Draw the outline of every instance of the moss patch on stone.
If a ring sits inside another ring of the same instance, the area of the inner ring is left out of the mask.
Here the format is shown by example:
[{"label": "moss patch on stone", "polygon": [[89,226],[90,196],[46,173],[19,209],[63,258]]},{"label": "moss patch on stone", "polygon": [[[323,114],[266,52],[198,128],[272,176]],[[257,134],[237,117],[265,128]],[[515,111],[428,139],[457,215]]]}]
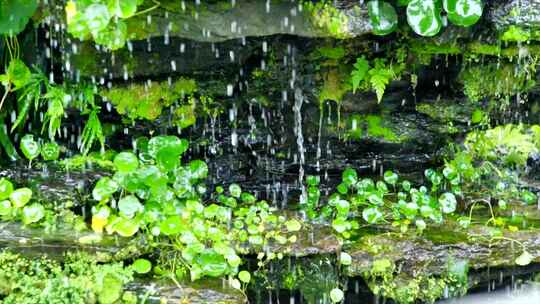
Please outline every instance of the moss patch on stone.
[{"label": "moss patch on stone", "polygon": [[113,89],[101,91],[100,94],[112,103],[120,115],[125,115],[131,119],[141,119],[154,120],[159,117],[164,107],[168,107],[175,101],[193,93],[197,90],[197,85],[195,81],[191,79],[181,78],[171,84],[165,82],[146,84],[134,84],[127,87],[113,88]]},{"label": "moss patch on stone", "polygon": [[405,139],[394,132],[385,122],[384,117],[376,115],[364,115],[354,114],[346,119],[346,138],[356,140],[362,139],[364,136],[370,138],[382,139],[389,142],[399,143]]},{"label": "moss patch on stone", "polygon": [[465,95],[473,102],[479,101],[484,98],[489,97],[498,99],[511,96],[517,94],[527,92],[536,85],[536,81],[530,77],[527,69],[516,70],[516,66],[511,64],[505,64],[501,65],[495,64],[484,64],[466,67],[462,70],[459,76],[459,80],[463,83]]},{"label": "moss patch on stone", "polygon": [[305,10],[306,17],[310,20],[314,27],[326,33],[329,33],[331,37],[340,38],[350,38],[351,36],[348,30],[348,18],[344,13],[340,11],[328,1],[315,2],[303,1],[302,4]]}]

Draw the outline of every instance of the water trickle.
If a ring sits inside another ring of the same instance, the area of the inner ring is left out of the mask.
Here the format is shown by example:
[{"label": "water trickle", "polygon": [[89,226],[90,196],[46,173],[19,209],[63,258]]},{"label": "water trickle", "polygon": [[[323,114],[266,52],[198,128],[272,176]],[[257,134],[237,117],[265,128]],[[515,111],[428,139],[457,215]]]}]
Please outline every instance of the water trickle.
[{"label": "water trickle", "polygon": [[302,92],[299,88],[296,88],[294,94],[295,100],[294,104],[293,111],[295,115],[295,126],[294,130],[296,137],[296,141],[298,149],[298,153],[299,157],[298,161],[299,167],[299,171],[298,182],[301,188],[302,193],[300,199],[300,203],[304,204],[307,200],[307,196],[306,191],[304,184],[304,171],[305,157],[304,140],[302,128],[302,113],[301,111],[304,100],[304,96]]}]

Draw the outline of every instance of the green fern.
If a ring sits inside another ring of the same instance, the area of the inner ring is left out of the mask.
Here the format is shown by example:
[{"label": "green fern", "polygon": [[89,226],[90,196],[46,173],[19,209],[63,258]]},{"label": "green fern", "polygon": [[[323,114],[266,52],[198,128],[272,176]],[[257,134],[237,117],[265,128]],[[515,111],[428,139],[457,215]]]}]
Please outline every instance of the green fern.
[{"label": "green fern", "polygon": [[98,116],[99,108],[95,108],[90,112],[88,120],[86,123],[82,133],[82,137],[80,147],[81,152],[85,155],[89,152],[96,140],[100,143],[102,152],[104,150],[105,140],[103,133],[102,126]]},{"label": "green fern", "polygon": [[38,110],[41,104],[42,96],[41,95],[42,84],[47,84],[48,80],[47,79],[42,72],[36,69],[36,72],[32,74],[30,80],[26,86],[21,89],[20,93],[17,98],[18,108],[18,114],[15,121],[12,126],[10,132],[12,132],[19,126],[26,121],[27,118],[33,103],[34,111]]},{"label": "green fern", "polygon": [[369,68],[369,64],[368,60],[363,57],[364,56],[357,58],[353,71],[351,73],[351,81],[353,92],[354,93],[356,93],[356,90],[360,87],[360,83],[365,79],[368,73]]},{"label": "green fern", "polygon": [[370,76],[370,81],[371,87],[376,91],[377,97],[378,102],[381,102],[383,96],[387,86],[391,80],[395,78],[395,73],[391,66],[389,67],[386,66],[384,60],[380,59],[376,59],[375,62],[374,68],[370,69],[368,73]]},{"label": "green fern", "polygon": [[42,128],[42,134],[44,131],[46,126],[48,126],[48,135],[50,140],[54,140],[55,135],[59,134],[61,125],[62,118],[64,115],[64,101],[68,95],[65,92],[62,88],[49,87],[45,98],[49,100],[47,111],[45,115],[44,122]]}]

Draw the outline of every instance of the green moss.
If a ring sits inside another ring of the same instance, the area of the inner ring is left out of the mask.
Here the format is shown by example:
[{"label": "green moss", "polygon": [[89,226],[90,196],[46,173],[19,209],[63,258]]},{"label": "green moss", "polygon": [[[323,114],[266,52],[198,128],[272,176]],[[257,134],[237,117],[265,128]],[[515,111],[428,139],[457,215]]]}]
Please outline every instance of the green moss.
[{"label": "green moss", "polygon": [[467,45],[467,51],[473,54],[483,55],[494,56],[499,56],[501,53],[501,46],[499,45],[494,45],[486,44],[479,42],[473,42]]},{"label": "green moss", "polygon": [[319,94],[319,100],[321,104],[325,101],[328,100],[334,101],[340,103],[342,99],[346,92],[350,91],[350,85],[344,80],[345,78],[343,74],[336,68],[331,68],[328,72],[323,75],[324,79],[323,85]]},{"label": "green moss", "polygon": [[468,238],[467,234],[459,231],[456,229],[450,230],[445,227],[430,227],[430,229],[426,229],[423,234],[423,237],[437,245],[442,245],[455,244],[467,242]]},{"label": "green moss", "polygon": [[414,40],[411,44],[410,52],[417,54],[432,54],[430,55],[439,54],[448,54],[446,55],[454,54],[458,54],[462,53],[462,49],[456,44],[452,43],[437,44],[437,43],[420,40]]},{"label": "green moss", "polygon": [[495,127],[491,129],[474,131],[468,134],[464,144],[470,154],[477,159],[487,160],[497,162],[502,162],[506,165],[525,165],[529,157],[533,152],[537,152],[540,145],[539,138],[537,133],[540,128],[537,124],[527,128],[523,125],[518,125],[508,124]]},{"label": "green moss", "polygon": [[465,293],[467,288],[467,276],[468,268],[466,262],[455,262],[450,260],[445,271],[438,275],[423,274],[421,269],[415,271],[415,276],[413,277],[406,273],[397,271],[399,268],[395,263],[387,259],[380,260],[374,260],[370,270],[362,274],[372,292],[377,295],[392,299],[399,304],[404,304],[421,302],[432,303],[443,297],[445,290],[451,295],[461,295]]},{"label": "green moss", "polygon": [[154,83],[148,86],[137,84],[126,87],[118,88],[114,88],[109,90],[101,91],[100,94],[111,102],[115,107],[119,114],[125,115],[131,119],[142,119],[153,120],[160,116],[163,108],[171,105],[175,100],[182,99],[186,96],[194,93],[197,89],[197,85],[195,81],[191,79],[180,78],[171,85],[168,82]]},{"label": "green moss", "polygon": [[[104,68],[104,64],[100,63],[101,60],[98,58],[103,58],[103,54],[97,51],[93,42],[87,41],[81,43],[78,52],[71,54],[71,61],[74,68],[77,69],[81,76],[86,77],[90,77],[98,75],[103,75]],[[114,52],[115,60],[122,63],[122,65],[129,74],[133,73],[138,65],[137,59],[131,54],[127,48],[122,48]]]},{"label": "green moss", "polygon": [[398,142],[398,136],[389,128],[383,126],[383,121],[382,117],[373,115],[369,115],[366,117],[367,127],[367,132],[368,136],[383,138],[389,141],[394,142]]},{"label": "green moss", "polygon": [[313,2],[303,1],[302,3],[306,16],[312,23],[314,27],[321,30],[322,32],[327,33],[336,38],[342,39],[351,37],[348,28],[348,18],[345,14],[334,7],[330,1]]},{"label": "green moss", "polygon": [[527,41],[531,39],[531,35],[530,31],[524,29],[516,26],[512,25],[505,32],[504,31],[500,37],[501,40],[505,41],[522,42]]},{"label": "green moss", "polygon": [[89,303],[136,303],[136,296],[129,292],[124,292],[124,285],[133,280],[133,273],[130,267],[124,267],[121,263],[109,264],[98,264],[91,256],[84,254],[68,254],[64,263],[61,264],[55,261],[44,258],[27,259],[18,255],[5,251],[0,254],[0,297],[2,297],[2,303]]},{"label": "green moss", "polygon": [[399,136],[390,128],[385,125],[384,119],[382,116],[372,115],[365,115],[353,114],[347,118],[346,125],[346,139],[352,139],[357,140],[361,139],[365,135],[367,137],[383,139],[389,142],[400,142],[405,139]]},{"label": "green moss", "polygon": [[[526,92],[535,86],[535,80],[530,78],[530,72],[528,68],[517,70],[515,65],[509,64],[483,64],[466,67],[462,70],[459,77],[464,86],[464,93],[471,101],[475,102],[487,97],[502,99],[520,93]],[[535,66],[531,65],[530,70]]]},{"label": "green moss", "polygon": [[103,153],[92,152],[87,155],[75,155],[71,157],[63,159],[59,163],[64,169],[69,170],[79,170],[84,169],[90,167],[95,167],[108,170],[113,170],[114,168],[113,159],[116,154],[116,152],[112,150],[108,150]]},{"label": "green moss", "polygon": [[324,46],[316,49],[314,55],[313,53],[313,58],[316,59],[323,58],[337,60],[343,58],[346,54],[346,50],[342,47],[334,47]]}]

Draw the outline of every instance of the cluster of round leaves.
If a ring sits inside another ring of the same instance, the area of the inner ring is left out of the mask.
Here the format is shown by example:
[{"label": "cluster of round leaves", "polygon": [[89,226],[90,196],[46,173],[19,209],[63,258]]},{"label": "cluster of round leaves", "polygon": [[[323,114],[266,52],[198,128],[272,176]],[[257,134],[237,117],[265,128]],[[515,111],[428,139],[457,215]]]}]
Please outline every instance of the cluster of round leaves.
[{"label": "cluster of round leaves", "polygon": [[[349,168],[342,173],[342,181],[337,187],[337,192],[330,196],[327,206],[323,207],[321,211],[322,217],[333,218],[332,227],[345,238],[350,238],[350,232],[358,228],[360,224],[354,218],[360,215],[367,224],[378,224],[389,222],[400,225],[405,230],[410,223],[414,223],[419,230],[425,229],[427,219],[440,224],[443,220],[443,214],[450,214],[456,210],[457,202],[455,195],[451,192],[441,191],[451,182],[455,182],[455,178],[452,174],[445,177],[436,171],[429,169],[425,171],[425,175],[432,185],[430,189],[424,186],[416,188],[407,180],[399,180],[399,176],[395,172],[389,171],[385,172],[383,179],[376,182],[369,178],[359,179],[356,170]],[[313,178],[307,179],[311,184],[308,188],[317,188]],[[310,192],[316,190],[308,190],[308,203]]]},{"label": "cluster of round leaves", "polygon": [[[483,11],[483,5],[482,0],[406,0],[404,1],[399,1],[397,5],[406,5],[406,12],[408,24],[418,35],[430,37],[436,35],[441,29],[443,25],[443,20],[442,13],[446,11],[446,16],[449,21],[456,25],[466,27],[474,25],[481,18]],[[376,0],[368,1],[368,11],[374,35],[386,35],[396,31],[398,24],[398,15],[394,7],[386,1]]]},{"label": "cluster of round leaves", "polygon": [[206,188],[202,183],[208,173],[207,165],[201,160],[193,160],[185,165],[181,165],[181,156],[188,148],[188,142],[175,136],[159,136],[149,139],[137,139],[135,152],[122,152],[116,155],[113,161],[116,169],[114,176],[101,178],[93,190],[93,198],[100,202],[93,208],[92,229],[100,234],[104,231],[126,237],[142,232],[159,247],[164,241],[170,244],[181,253],[181,266],[188,270],[192,281],[205,276],[218,277],[236,274],[242,261],[239,255],[239,251],[266,246],[270,240],[283,244],[294,241],[294,237],[285,237],[280,231],[285,230],[293,232],[299,230],[300,223],[274,214],[266,202],[257,200],[252,194],[242,192],[240,186],[233,184],[228,187],[228,196],[220,186],[216,190],[218,194],[215,203],[204,203],[201,196],[206,192]]},{"label": "cluster of round leaves", "polygon": [[26,158],[31,161],[38,157],[40,155],[42,156],[43,160],[47,161],[58,160],[60,153],[60,148],[58,144],[54,142],[49,142],[42,144],[35,140],[33,135],[29,134],[23,136],[20,142],[20,147],[21,151]]},{"label": "cluster of round leaves", "polygon": [[76,1],[69,1],[65,7],[68,30],[73,36],[82,40],[93,38],[97,44],[103,45],[112,50],[116,50],[122,48],[125,44],[128,37],[127,26],[124,20],[133,16],[137,13],[137,9],[138,5],[142,4],[143,0],[80,0]]},{"label": "cluster of round leaves", "polygon": [[8,179],[2,178],[0,181],[0,218],[5,221],[16,220],[21,220],[26,225],[35,224],[45,217],[46,210],[45,210],[44,206],[36,202],[29,204],[32,198],[32,191],[28,188],[21,188],[15,189],[13,184]]}]

